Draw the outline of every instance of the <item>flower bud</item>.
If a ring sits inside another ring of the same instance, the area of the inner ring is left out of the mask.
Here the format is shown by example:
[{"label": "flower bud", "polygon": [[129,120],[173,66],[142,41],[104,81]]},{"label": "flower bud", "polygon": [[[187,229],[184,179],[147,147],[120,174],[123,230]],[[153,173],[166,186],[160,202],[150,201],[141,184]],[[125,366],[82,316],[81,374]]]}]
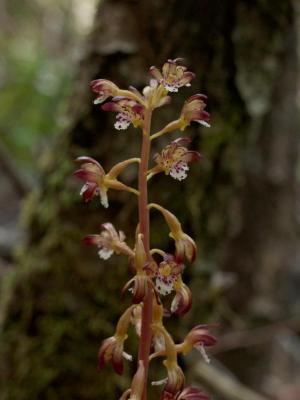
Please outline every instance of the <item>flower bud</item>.
[{"label": "flower bud", "polygon": [[94,104],[99,104],[105,101],[107,98],[117,96],[119,92],[119,88],[112,82],[108,80],[104,79],[99,79],[91,81],[91,87],[94,92],[98,94],[98,97],[94,100]]},{"label": "flower bud", "polygon": [[122,290],[122,295],[127,291],[131,292],[133,296],[131,301],[135,304],[138,304],[142,302],[147,295],[150,286],[153,287],[153,283],[148,277],[145,273],[139,273],[136,275],[126,283]]},{"label": "flower bud", "polygon": [[176,259],[182,261],[185,257],[189,262],[193,262],[195,259],[197,250],[196,245],[193,239],[182,231],[181,225],[176,216],[164,208],[154,203],[148,205],[148,209],[154,208],[160,211],[163,215],[170,229],[170,233],[169,236],[175,240],[176,254]]},{"label": "flower bud", "polygon": [[115,335],[111,337],[104,340],[99,350],[98,357],[98,369],[101,370],[106,363],[111,362],[116,373],[121,375],[123,372],[123,358],[124,358],[130,361],[132,360],[132,356],[127,353],[123,351],[124,343],[127,338],[127,333],[131,318],[133,307],[132,305],[123,313],[118,322],[116,329]]},{"label": "flower bud", "polygon": [[164,365],[166,366],[168,375],[166,384],[163,390],[162,397],[160,398],[164,399],[167,398],[171,395],[175,396],[179,391],[181,391],[184,386],[185,381],[185,377],[183,372],[181,368],[178,366],[177,362],[168,362],[168,360],[164,360]]},{"label": "flower bud", "polygon": [[174,284],[174,289],[176,292],[176,294],[171,304],[171,312],[176,314],[177,315],[181,316],[185,314],[191,309],[192,303],[192,295],[190,290],[182,281],[181,277],[180,276]]},{"label": "flower bud", "polygon": [[182,122],[181,130],[184,130],[186,126],[190,124],[190,122],[194,121],[207,127],[210,127],[209,123],[210,117],[209,113],[204,110],[206,106],[205,101],[208,98],[202,94],[197,94],[192,96],[186,100],[182,109],[180,121]]},{"label": "flower bud", "polygon": [[111,362],[116,373],[120,375],[123,373],[123,359],[124,355],[123,351],[124,339],[115,336],[111,336],[113,337],[108,338],[103,341],[98,354],[98,369],[99,371],[103,368],[106,363]]}]

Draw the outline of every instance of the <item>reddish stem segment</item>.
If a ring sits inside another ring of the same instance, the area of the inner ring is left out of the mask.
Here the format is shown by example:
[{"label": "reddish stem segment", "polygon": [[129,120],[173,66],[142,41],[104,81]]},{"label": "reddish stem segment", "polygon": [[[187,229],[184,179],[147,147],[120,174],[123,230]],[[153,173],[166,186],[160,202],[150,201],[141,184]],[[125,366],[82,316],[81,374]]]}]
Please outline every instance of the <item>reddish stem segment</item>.
[{"label": "reddish stem segment", "polygon": [[[139,215],[140,231],[143,235],[143,242],[148,258],[150,258],[150,242],[149,234],[150,230],[149,221],[149,210],[147,209],[148,199],[147,174],[150,151],[150,131],[152,111],[151,109],[146,109],[145,114],[142,146],[141,155],[141,161],[139,169]],[[143,400],[147,400],[147,384],[149,361],[150,348],[151,344],[152,332],[151,326],[152,322],[152,309],[153,295],[150,289],[143,303],[141,335],[139,345],[139,360],[143,361],[143,363],[145,370],[145,377],[143,395]]]}]

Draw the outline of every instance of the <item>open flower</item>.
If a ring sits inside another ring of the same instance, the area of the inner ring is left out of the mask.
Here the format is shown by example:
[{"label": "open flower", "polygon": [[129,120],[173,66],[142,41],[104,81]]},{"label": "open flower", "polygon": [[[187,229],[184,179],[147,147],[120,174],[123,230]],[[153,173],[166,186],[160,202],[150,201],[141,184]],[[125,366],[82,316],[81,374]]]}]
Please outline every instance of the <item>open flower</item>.
[{"label": "open flower", "polygon": [[101,233],[93,235],[89,235],[84,238],[84,242],[89,245],[96,245],[99,249],[98,253],[100,257],[105,260],[111,257],[114,252],[118,254],[123,254],[133,258],[134,252],[128,246],[125,242],[125,234],[121,231],[117,232],[113,225],[110,222],[102,224],[103,229]]},{"label": "open flower", "polygon": [[123,295],[126,291],[130,291],[132,294],[132,300],[134,304],[138,304],[143,301],[143,300],[147,295],[149,288],[149,286],[153,286],[153,284],[146,274],[142,273],[136,275],[126,283],[122,290]]},{"label": "open flower", "polygon": [[186,126],[190,124],[190,122],[194,121],[207,127],[210,127],[209,123],[210,117],[209,113],[205,111],[207,96],[200,94],[195,94],[185,101],[182,110],[180,119],[182,124],[181,126],[181,130],[184,130]]},{"label": "open flower", "polygon": [[186,67],[179,64],[184,60],[180,58],[178,58],[173,60],[169,59],[163,66],[161,72],[154,66],[150,67],[150,72],[155,79],[164,86],[165,89],[170,92],[177,92],[180,87],[186,86],[190,86],[190,81],[195,77],[194,73],[187,71]]},{"label": "open flower", "polygon": [[154,155],[154,161],[158,164],[153,169],[149,171],[148,178],[155,174],[163,171],[167,175],[169,175],[174,178],[181,181],[187,177],[187,171],[189,170],[188,163],[193,162],[199,161],[201,158],[201,154],[195,151],[190,151],[185,147],[181,144],[188,144],[191,140],[188,138],[178,138],[165,147],[161,152],[162,153]]},{"label": "open flower", "polygon": [[210,331],[210,327],[214,327],[216,325],[197,325],[188,333],[181,347],[183,354],[187,354],[192,348],[194,348],[199,351],[205,360],[209,363],[209,359],[205,351],[205,347],[209,347],[214,345],[217,343],[217,339]]},{"label": "open flower", "polygon": [[207,395],[201,390],[197,388],[191,387],[187,387],[177,394],[174,400],[210,400],[210,397]]},{"label": "open flower", "polygon": [[90,84],[93,91],[98,94],[98,97],[94,100],[94,104],[99,104],[105,101],[107,98],[117,96],[119,92],[119,88],[112,82],[108,80],[104,79],[98,79],[97,80],[93,80]]},{"label": "open flower", "polygon": [[133,357],[125,352],[124,351],[124,343],[128,336],[127,333],[129,325],[131,320],[131,316],[134,306],[131,306],[123,313],[118,322],[116,329],[115,335],[111,337],[104,340],[99,350],[98,357],[98,369],[101,370],[106,363],[111,362],[115,371],[121,375],[123,372],[123,359],[131,361]]},{"label": "open flower", "polygon": [[164,296],[169,294],[172,292],[174,283],[178,277],[182,272],[185,266],[181,263],[178,263],[176,259],[173,255],[169,254],[164,254],[164,260],[159,264],[158,269],[156,275],[156,280],[155,285],[157,290],[160,294]]},{"label": "open flower", "polygon": [[153,208],[159,210],[163,214],[164,218],[170,229],[170,233],[169,236],[174,239],[175,243],[176,251],[176,259],[181,262],[185,258],[190,262],[194,261],[196,257],[197,248],[195,243],[193,239],[188,235],[182,231],[182,228],[180,223],[174,214],[173,214],[164,208],[157,204],[153,203],[148,205],[148,209]]},{"label": "open flower", "polygon": [[116,373],[121,375],[123,372],[123,358],[124,358],[130,361],[132,360],[132,357],[123,350],[124,346],[124,339],[117,336],[113,336],[108,338],[103,341],[98,354],[98,370],[100,371],[106,363],[111,362]]},{"label": "open flower", "polygon": [[167,375],[167,380],[162,393],[161,398],[161,399],[165,400],[174,398],[177,393],[182,390],[183,386],[184,386],[185,380],[184,374],[182,370],[178,365],[177,362],[169,362],[167,359],[163,362],[167,369],[168,377]]},{"label": "open flower", "polygon": [[106,209],[108,206],[108,201],[107,192],[109,189],[122,190],[138,194],[138,191],[124,184],[117,179],[118,175],[129,165],[135,162],[140,162],[140,158],[134,158],[126,160],[117,164],[106,174],[102,166],[94,159],[90,157],[82,156],[84,157],[78,157],[75,161],[81,164],[81,168],[73,173],[74,175],[85,182],[85,183],[80,192],[86,202],[92,200],[96,195],[100,195],[101,203]]},{"label": "open flower", "polygon": [[117,112],[116,121],[114,125],[117,130],[124,130],[128,128],[131,123],[134,127],[138,127],[142,126],[143,122],[144,107],[136,101],[128,98],[119,96],[120,97],[114,97],[111,102],[106,103],[101,107],[105,111],[112,111]]}]

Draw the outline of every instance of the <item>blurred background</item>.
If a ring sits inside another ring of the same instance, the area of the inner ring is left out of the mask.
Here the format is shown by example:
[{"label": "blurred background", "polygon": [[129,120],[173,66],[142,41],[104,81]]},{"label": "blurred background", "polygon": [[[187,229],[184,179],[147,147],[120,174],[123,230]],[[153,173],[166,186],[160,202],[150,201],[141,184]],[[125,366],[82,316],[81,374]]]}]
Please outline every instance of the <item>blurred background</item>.
[{"label": "blurred background", "polygon": [[[136,204],[124,193],[111,192],[108,212],[95,203],[83,204],[78,194],[81,185],[71,176],[75,167],[72,160],[81,154],[97,158],[108,170],[115,162],[139,154],[140,138],[134,128],[120,134],[113,129],[113,117],[93,106],[89,83],[93,79],[102,77],[115,81],[119,86],[143,88],[149,79],[148,68],[152,65],[161,66],[167,58],[185,57],[187,66],[198,75],[191,88],[185,88],[154,118],[154,130],[177,116],[184,99],[197,92],[207,93],[213,128],[207,129],[192,125],[188,133],[193,139],[193,148],[203,154],[202,164],[192,166],[188,179],[179,184],[166,176],[158,176],[150,185],[151,198],[175,212],[181,220],[186,231],[196,238],[200,251],[195,266],[186,269],[186,279],[193,291],[193,310],[182,319],[171,318],[168,324],[178,342],[194,324],[218,322],[219,343],[210,353],[212,361],[207,366],[196,353],[181,361],[190,383],[204,387],[217,400],[300,400],[300,254],[299,73],[300,8],[298,1],[262,0],[85,0],[23,0],[0,0],[0,184],[0,400],[88,400],[117,398],[128,385],[134,366],[129,365],[121,378],[115,376],[109,367],[101,374],[96,373],[97,351],[102,339],[113,334],[115,323],[121,311],[119,293],[128,276],[126,261],[115,257],[104,265],[93,249],[86,249],[81,243],[82,236],[99,231],[101,223],[110,221],[124,231],[132,245],[137,218]],[[153,215],[152,240],[155,245],[172,250],[161,220]],[[132,167],[123,176],[125,183],[136,185],[136,171]],[[173,134],[155,143],[154,153],[179,134]],[[155,364],[151,379],[160,379],[164,372]],[[135,354],[136,342],[132,338],[128,342],[129,352]],[[152,399],[159,394],[153,390]]]}]

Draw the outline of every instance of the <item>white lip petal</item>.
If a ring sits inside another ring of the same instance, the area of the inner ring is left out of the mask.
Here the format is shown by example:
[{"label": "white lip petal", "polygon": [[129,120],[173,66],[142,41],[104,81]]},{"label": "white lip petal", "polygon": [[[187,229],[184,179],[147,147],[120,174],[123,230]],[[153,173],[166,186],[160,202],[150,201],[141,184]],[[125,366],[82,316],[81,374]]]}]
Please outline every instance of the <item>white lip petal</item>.
[{"label": "white lip petal", "polygon": [[133,359],[132,355],[128,354],[127,352],[123,351],[122,354],[123,358],[129,361],[132,361]]},{"label": "white lip petal", "polygon": [[118,113],[116,117],[116,121],[114,125],[117,130],[124,130],[128,128],[131,122],[131,121],[127,116],[127,115],[122,113]]},{"label": "white lip petal", "polygon": [[88,185],[86,184],[84,184],[81,189],[80,192],[80,196],[81,196],[85,193],[88,188]]},{"label": "white lip petal", "polygon": [[106,260],[110,258],[114,252],[112,249],[109,249],[104,247],[102,248],[98,251],[99,258],[100,257],[102,259]]},{"label": "white lip petal", "polygon": [[174,280],[166,281],[158,277],[155,284],[157,290],[161,295],[165,296],[171,293],[173,289],[173,286]]},{"label": "white lip petal", "polygon": [[164,378],[164,379],[157,381],[152,381],[151,384],[153,386],[158,386],[166,384],[168,380],[168,378]]},{"label": "white lip petal", "polygon": [[196,345],[195,348],[199,351],[203,358],[207,363],[210,363],[210,359],[207,354],[205,350],[205,348],[203,344],[198,344],[200,345]]},{"label": "white lip petal", "polygon": [[164,84],[165,89],[169,91],[170,92],[174,92],[172,93],[178,92],[178,87],[174,85],[166,84]]},{"label": "white lip petal", "polygon": [[155,352],[164,351],[165,349],[165,340],[163,335],[161,334],[157,334],[153,336],[153,340],[154,348]]},{"label": "white lip petal", "polygon": [[209,128],[212,126],[207,122],[203,120],[198,120],[195,122],[197,122],[202,125]]},{"label": "white lip petal", "polygon": [[108,208],[109,205],[108,200],[107,194],[106,191],[100,190],[100,197],[101,203],[104,208]]},{"label": "white lip petal", "polygon": [[189,169],[187,163],[183,162],[179,162],[175,164],[174,164],[170,170],[170,176],[180,181],[186,178],[187,176],[186,170],[187,172]]},{"label": "white lip petal", "polygon": [[176,294],[171,304],[171,313],[174,313],[178,308],[180,299],[178,295]]}]

